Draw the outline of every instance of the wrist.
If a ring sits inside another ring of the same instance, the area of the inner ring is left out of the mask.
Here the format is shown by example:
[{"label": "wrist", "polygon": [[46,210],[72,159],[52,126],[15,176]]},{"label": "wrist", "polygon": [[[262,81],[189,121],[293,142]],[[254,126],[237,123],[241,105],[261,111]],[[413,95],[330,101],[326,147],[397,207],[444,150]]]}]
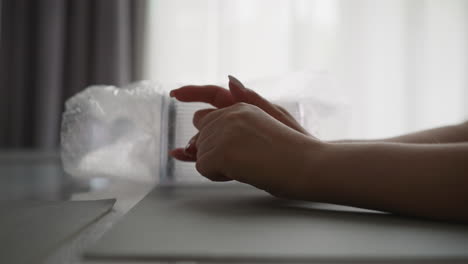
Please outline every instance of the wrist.
[{"label": "wrist", "polygon": [[327,191],[327,180],[326,178],[329,173],[326,164],[332,162],[332,155],[335,143],[324,142],[313,138],[308,138],[304,144],[303,152],[301,156],[301,162],[298,185],[297,194],[299,199],[318,201],[323,201]]}]

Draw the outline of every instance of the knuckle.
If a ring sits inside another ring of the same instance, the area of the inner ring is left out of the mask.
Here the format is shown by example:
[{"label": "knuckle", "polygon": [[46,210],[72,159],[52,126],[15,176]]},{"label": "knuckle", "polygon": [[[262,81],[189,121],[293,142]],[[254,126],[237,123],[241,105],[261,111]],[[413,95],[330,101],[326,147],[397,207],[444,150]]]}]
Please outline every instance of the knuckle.
[{"label": "knuckle", "polygon": [[202,119],[207,115],[213,111],[213,109],[203,109],[196,111],[193,115],[192,122],[193,120],[193,124],[197,127],[197,125],[199,125]]},{"label": "knuckle", "polygon": [[243,115],[242,111],[233,111],[226,114],[226,117],[225,117],[228,122],[228,124],[234,124],[240,120],[242,120],[243,116]]},{"label": "knuckle", "polygon": [[242,121],[249,118],[249,117],[251,113],[251,107],[253,106],[248,106],[240,108],[234,110],[234,111],[229,112],[226,116],[228,120],[235,121]]},{"label": "knuckle", "polygon": [[238,108],[244,108],[249,106],[249,104],[244,102],[239,102],[235,104],[235,107]]},{"label": "knuckle", "polygon": [[248,115],[254,111],[261,109],[257,106],[256,105],[242,102],[237,104],[236,105],[236,110],[244,115]]}]

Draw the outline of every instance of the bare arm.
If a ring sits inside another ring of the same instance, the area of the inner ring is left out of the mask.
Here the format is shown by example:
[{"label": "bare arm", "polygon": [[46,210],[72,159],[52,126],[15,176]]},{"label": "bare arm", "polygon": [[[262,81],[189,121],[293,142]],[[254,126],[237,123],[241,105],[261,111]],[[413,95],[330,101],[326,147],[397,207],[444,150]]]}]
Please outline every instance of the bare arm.
[{"label": "bare arm", "polygon": [[271,104],[251,90],[247,89],[237,80],[230,80],[230,91],[214,86],[188,86],[172,91],[170,95],[181,101],[188,102],[199,101],[209,103],[220,109],[202,110],[194,116],[194,125],[198,128],[200,137],[193,143],[197,151],[189,157],[183,148],[172,150],[171,155],[179,160],[195,161],[197,170],[206,177],[216,181],[235,180],[250,184],[278,196],[348,205],[397,213],[440,219],[444,219],[468,222],[468,123],[428,130],[379,141],[359,141],[332,143],[322,142],[304,131],[296,121],[282,109]]},{"label": "bare arm", "polygon": [[416,132],[408,134],[390,138],[377,140],[346,140],[334,141],[331,143],[362,143],[377,142],[400,143],[416,143],[420,144],[443,143],[468,142],[468,121],[460,124],[447,126]]},{"label": "bare arm", "polygon": [[444,219],[468,222],[468,143],[450,144],[411,144],[389,143],[347,144],[324,144],[318,152],[316,147],[311,146],[309,156],[312,161],[308,170],[310,174],[305,177],[307,191],[303,190],[303,194],[307,193],[311,196],[303,198],[399,213],[439,219]]}]

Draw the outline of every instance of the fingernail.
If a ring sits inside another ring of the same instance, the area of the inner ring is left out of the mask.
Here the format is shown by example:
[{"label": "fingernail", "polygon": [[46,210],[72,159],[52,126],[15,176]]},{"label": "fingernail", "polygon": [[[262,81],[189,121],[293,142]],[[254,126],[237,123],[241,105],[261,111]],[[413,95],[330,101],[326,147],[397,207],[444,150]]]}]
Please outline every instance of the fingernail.
[{"label": "fingernail", "polygon": [[194,138],[191,138],[187,145],[186,146],[184,150],[184,153],[189,156],[192,157],[196,154],[195,140]]},{"label": "fingernail", "polygon": [[189,151],[189,150],[191,146],[191,144],[189,143],[185,146],[184,153],[185,154],[188,156],[192,156],[192,155]]},{"label": "fingernail", "polygon": [[175,97],[175,90],[174,90],[170,91],[169,97],[170,96],[171,97]]},{"label": "fingernail", "polygon": [[194,142],[195,141],[193,137],[192,137],[187,144],[185,148],[186,151],[188,148],[190,148],[190,147]]},{"label": "fingernail", "polygon": [[228,77],[230,81],[231,82],[237,85],[239,88],[244,89],[245,89],[244,85],[236,78],[234,76],[230,75],[228,75]]}]

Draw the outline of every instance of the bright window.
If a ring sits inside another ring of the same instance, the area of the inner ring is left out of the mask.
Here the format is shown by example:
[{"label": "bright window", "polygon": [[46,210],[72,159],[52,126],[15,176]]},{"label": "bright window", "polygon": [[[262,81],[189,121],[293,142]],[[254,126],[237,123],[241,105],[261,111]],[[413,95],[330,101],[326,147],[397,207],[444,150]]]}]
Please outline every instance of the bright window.
[{"label": "bright window", "polygon": [[317,90],[332,89],[345,98],[350,107],[349,129],[341,136],[365,138],[389,136],[420,129],[463,121],[467,114],[468,90],[468,1],[460,0],[439,1],[435,0],[406,1],[401,0],[223,0],[154,0],[149,2],[144,74],[145,78],[166,82],[189,83],[209,83],[226,82],[228,74],[232,74],[247,82],[286,75],[292,72],[316,72],[325,73],[330,81],[325,87],[316,87],[309,92],[313,95]]}]

